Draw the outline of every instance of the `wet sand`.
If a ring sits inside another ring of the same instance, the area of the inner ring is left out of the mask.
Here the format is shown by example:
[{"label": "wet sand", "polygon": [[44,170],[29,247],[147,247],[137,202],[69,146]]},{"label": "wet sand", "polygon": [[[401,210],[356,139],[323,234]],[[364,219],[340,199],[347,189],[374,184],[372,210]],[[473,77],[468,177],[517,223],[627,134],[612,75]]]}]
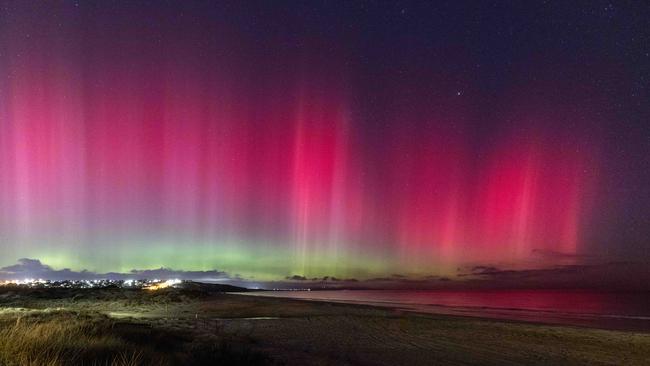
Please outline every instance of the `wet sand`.
[{"label": "wet sand", "polygon": [[[445,365],[650,365],[650,334],[594,329],[566,326],[554,326],[522,322],[415,313],[368,306],[303,301],[297,300],[256,298],[249,304],[256,304],[249,310],[257,315],[276,314],[282,319],[263,321],[233,321],[225,327],[231,332],[246,332],[260,342],[260,346],[276,359],[292,364]],[[252,300],[236,299],[236,295],[230,295],[235,302],[246,303]],[[252,310],[263,304],[268,310]]]},{"label": "wet sand", "polygon": [[7,296],[0,303],[7,317],[13,312],[62,310],[105,314],[121,324],[142,324],[149,328],[183,333],[184,337],[214,342],[229,342],[267,356],[270,364],[301,365],[591,365],[650,365],[650,334],[630,331],[617,331],[454,316],[416,313],[380,307],[230,294],[211,294],[198,296],[180,295],[170,291],[154,295],[114,291],[107,295],[76,296],[74,301],[68,297]]},{"label": "wet sand", "polygon": [[512,320],[543,324],[576,326],[601,329],[632,331],[650,333],[650,294],[643,292],[606,292],[571,290],[500,290],[478,291],[415,291],[365,290],[317,291],[259,291],[243,293],[245,295],[284,298],[347,304],[364,305],[435,315],[449,315],[489,319]]}]

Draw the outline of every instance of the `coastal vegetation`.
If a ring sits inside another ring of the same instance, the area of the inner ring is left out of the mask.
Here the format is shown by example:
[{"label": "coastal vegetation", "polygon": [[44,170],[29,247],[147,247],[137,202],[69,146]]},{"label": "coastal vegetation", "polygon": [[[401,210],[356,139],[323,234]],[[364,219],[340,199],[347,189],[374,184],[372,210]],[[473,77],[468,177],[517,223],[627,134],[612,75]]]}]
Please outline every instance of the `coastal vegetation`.
[{"label": "coastal vegetation", "polygon": [[100,289],[36,289],[0,288],[0,366],[135,365],[432,365],[513,365],[520,364],[543,365],[647,365],[650,361],[650,334],[644,333],[561,326],[415,313],[368,306],[315,302],[224,293],[197,286],[186,288],[168,288],[155,291],[112,288]]}]

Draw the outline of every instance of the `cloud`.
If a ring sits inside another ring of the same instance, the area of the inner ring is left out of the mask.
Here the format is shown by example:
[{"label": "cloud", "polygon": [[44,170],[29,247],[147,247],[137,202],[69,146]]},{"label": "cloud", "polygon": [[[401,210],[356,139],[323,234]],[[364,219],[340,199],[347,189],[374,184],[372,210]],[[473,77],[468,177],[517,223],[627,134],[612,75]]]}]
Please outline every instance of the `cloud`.
[{"label": "cloud", "polygon": [[578,263],[596,259],[598,258],[596,256],[583,254],[569,253],[543,249],[533,249],[532,254],[540,259],[554,262],[559,263],[570,261],[574,263]]},{"label": "cloud", "polygon": [[[146,278],[174,278],[190,280],[209,280],[230,279],[234,279],[223,271],[214,270],[202,271],[191,271],[175,270],[162,267],[158,269],[139,270],[133,269],[128,275],[129,277]],[[237,276],[235,276],[236,279],[241,279]]]},{"label": "cloud", "polygon": [[26,271],[47,271],[51,270],[51,267],[41,264],[40,260],[24,258],[18,259],[18,264],[1,268],[0,271],[4,271],[18,273]]},{"label": "cloud", "polygon": [[552,288],[556,289],[571,288],[615,290],[650,290],[650,263],[636,262],[608,262],[610,263],[589,264],[559,265],[545,268],[527,269],[502,269],[492,266],[475,266],[457,276],[468,279],[464,283],[464,287],[495,288]]},{"label": "cloud", "polygon": [[47,279],[58,280],[69,279],[73,280],[84,279],[90,279],[95,278],[96,274],[88,271],[82,271],[76,272],[66,268],[60,270],[56,270],[49,266],[44,264],[40,260],[25,258],[19,259],[17,264],[1,268],[0,269],[0,279],[7,279],[41,278]]},{"label": "cloud", "polygon": [[471,268],[471,273],[469,274],[460,274],[460,276],[471,275],[484,275],[499,271],[500,270],[496,267],[492,266],[486,266],[478,265],[480,266],[475,266]]},{"label": "cloud", "polygon": [[216,270],[202,271],[191,271],[175,270],[167,268],[149,269],[140,270],[134,269],[126,273],[108,272],[110,273],[98,273],[86,270],[76,271],[67,268],[56,270],[37,259],[21,258],[17,264],[0,268],[0,279],[7,280],[13,280],[29,278],[38,278],[52,280],[81,280],[104,279],[122,280],[127,279],[166,279],[175,278],[189,280],[216,281],[223,280],[242,280],[237,276],[231,277],[225,272]]},{"label": "cloud", "polygon": [[286,276],[284,280],[291,281],[306,281],[310,283],[336,282],[359,282],[359,280],[354,278],[341,279],[333,276],[329,276],[309,278],[299,275]]},{"label": "cloud", "polygon": [[287,280],[298,281],[304,281],[309,280],[304,276],[295,275],[291,276],[287,276],[286,278]]},{"label": "cloud", "polygon": [[86,270],[76,271],[67,268],[55,269],[37,259],[21,258],[16,264],[0,268],[0,280],[10,280],[30,278],[40,278],[52,280],[112,279],[116,280],[135,279],[166,279],[175,278],[206,282],[226,282],[233,285],[246,287],[273,288],[346,289],[490,289],[494,288],[523,289],[545,288],[552,289],[574,288],[614,290],[650,290],[650,263],[632,262],[616,262],[597,264],[575,264],[526,269],[515,269],[483,264],[459,269],[455,278],[437,276],[433,275],[418,276],[395,274],[389,276],[366,279],[347,278],[343,279],[330,276],[311,278],[300,275],[288,276],[280,281],[256,281],[251,278],[243,278],[220,270],[193,271],[177,270],[163,267],[155,269],[136,269],[123,273],[114,272],[100,273]]}]

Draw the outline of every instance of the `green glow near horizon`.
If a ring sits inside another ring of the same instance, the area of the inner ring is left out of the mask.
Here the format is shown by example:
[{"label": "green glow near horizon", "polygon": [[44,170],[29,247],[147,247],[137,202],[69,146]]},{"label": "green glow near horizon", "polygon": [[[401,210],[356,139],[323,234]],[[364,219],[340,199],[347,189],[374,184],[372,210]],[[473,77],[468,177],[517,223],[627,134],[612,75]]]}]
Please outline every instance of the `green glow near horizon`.
[{"label": "green glow near horizon", "polygon": [[152,239],[141,239],[137,240],[116,242],[112,245],[100,245],[93,248],[83,246],[57,245],[40,248],[26,245],[26,250],[15,253],[17,258],[4,257],[0,259],[0,266],[14,265],[19,257],[37,259],[57,270],[68,268],[74,271],[88,270],[99,273],[116,272],[127,273],[134,269],[141,270],[163,268],[188,271],[206,271],[213,270],[226,271],[230,276],[239,275],[244,278],[266,281],[283,279],[288,276],[299,275],[310,278],[328,276],[335,276],[341,278],[371,278],[399,272],[399,266],[386,260],[384,256],[379,255],[371,256],[366,253],[358,253],[338,251],[336,255],[323,251],[311,250],[298,256],[293,247],[271,244],[231,241],[217,243],[205,242],[197,242],[178,244],[168,240]]}]

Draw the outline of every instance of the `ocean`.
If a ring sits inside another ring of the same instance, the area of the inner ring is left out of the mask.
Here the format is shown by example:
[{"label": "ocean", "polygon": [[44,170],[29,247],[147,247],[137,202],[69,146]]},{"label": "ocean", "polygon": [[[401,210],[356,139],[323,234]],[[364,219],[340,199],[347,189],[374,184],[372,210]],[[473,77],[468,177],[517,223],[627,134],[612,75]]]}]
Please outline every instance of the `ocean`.
[{"label": "ocean", "polygon": [[524,321],[551,324],[594,327],[598,328],[639,331],[650,331],[650,292],[612,292],[585,290],[430,290],[423,291],[367,290],[328,290],[326,291],[268,291],[249,293],[253,295],[290,298],[319,301],[359,304],[387,307],[400,311],[410,311],[426,313]]}]

